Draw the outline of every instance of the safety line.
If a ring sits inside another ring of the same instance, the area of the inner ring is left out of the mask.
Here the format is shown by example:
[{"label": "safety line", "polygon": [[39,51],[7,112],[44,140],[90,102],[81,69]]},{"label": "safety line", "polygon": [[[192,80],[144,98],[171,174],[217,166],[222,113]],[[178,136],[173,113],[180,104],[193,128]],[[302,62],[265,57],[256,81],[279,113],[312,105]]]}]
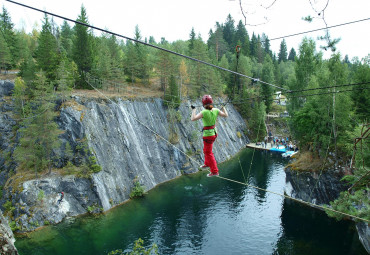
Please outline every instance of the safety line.
[{"label": "safety line", "polygon": [[[255,79],[255,78],[236,72],[216,65],[185,55],[176,52],[163,48],[144,42],[113,32],[90,25],[79,21],[68,18],[43,10],[33,7],[20,3],[10,0],[5,0],[5,1],[25,7],[46,14],[59,18],[75,23],[81,25],[106,33],[119,37],[138,43],[167,52],[172,54],[192,60],[212,67],[225,71],[244,77],[250,79]],[[259,80],[259,82],[285,91],[286,89],[270,83]]]},{"label": "safety line", "polygon": [[[340,90],[333,92],[334,91],[312,94],[302,95],[288,96],[288,98],[294,98],[305,97],[321,95],[332,94],[337,93],[352,92],[350,91],[365,90],[370,89],[370,87],[366,88],[357,88],[345,90]],[[250,97],[240,100],[231,101],[234,105],[242,104],[252,99],[260,99],[264,97],[258,96],[255,97]],[[277,94],[271,94],[268,96],[273,96]],[[280,99],[273,99],[274,101],[278,101]]]},{"label": "safety line", "polygon": [[232,182],[247,186],[251,187],[255,189],[263,191],[284,197],[288,199],[314,207],[317,207],[322,209],[327,210],[340,214],[357,219],[363,221],[370,223],[370,221],[366,219],[356,216],[342,212],[336,210],[331,208],[318,205],[305,201],[297,199],[287,195],[281,194],[277,192],[272,191],[265,189],[246,183],[241,182],[224,177],[220,176],[216,176],[216,177]]},{"label": "safety line", "polygon": [[[366,18],[364,19],[358,20],[345,23],[335,25],[326,27],[324,28],[316,29],[303,32],[301,32],[284,36],[278,37],[271,39],[267,39],[270,41],[274,40],[281,39],[294,36],[303,34],[308,33],[314,32],[326,29],[337,27],[341,26],[355,23],[365,21],[370,20],[370,18]],[[261,43],[263,42],[265,41],[261,41]]]},{"label": "safety line", "polygon": [[[145,127],[150,131],[166,142],[171,145],[188,158],[194,162],[195,162],[198,166],[199,162],[188,155],[183,151],[174,145],[169,141],[155,131],[149,127],[144,123],[131,114],[127,111],[128,116],[129,115],[138,122]],[[85,80],[91,87],[99,93],[113,104],[119,107],[119,105],[106,96],[106,95],[92,85],[87,81]]]},{"label": "safety line", "polygon": [[[129,40],[151,47],[185,58],[213,67],[247,78],[254,80],[255,78],[239,73],[233,71],[201,60],[190,57],[185,55],[150,44],[125,36],[103,29],[90,25],[74,20],[55,14],[13,1],[9,0],[4,0],[36,11],[37,11],[56,17],[84,26],[106,33]],[[256,189],[275,194],[305,204],[312,206],[317,207],[328,210],[367,222],[370,222],[370,221],[356,216],[334,210],[335,209],[328,208],[318,205],[313,204],[308,202],[296,199],[286,195],[281,194],[254,186],[246,183],[239,182],[234,180],[219,176],[216,177],[233,182],[252,187]],[[127,113],[133,118],[149,130],[168,143],[177,149],[187,157],[194,162],[199,163],[195,160],[180,149],[175,146],[163,137],[147,126],[135,117],[128,112]],[[270,83],[259,80],[261,83],[277,88],[281,89],[286,91],[287,89],[280,87]],[[118,105],[90,84],[88,84],[114,104]],[[269,39],[272,40],[281,39],[279,38]],[[339,26],[339,25],[328,27],[329,28]],[[282,37],[283,38],[288,37],[293,35]],[[309,32],[317,31],[313,30]],[[359,22],[358,20],[354,22]],[[298,33],[297,35],[303,33]],[[364,20],[370,19],[369,18]]]},{"label": "safety line", "polygon": [[[285,195],[265,189],[246,183],[244,183],[230,179],[221,176],[217,176],[215,177],[237,183],[254,188],[260,190],[274,194],[293,200],[313,207],[316,207],[329,210],[343,215],[367,222],[370,222],[370,221],[362,218],[335,210],[331,208],[329,208],[319,205],[314,204]],[[188,158],[197,164],[199,164],[199,162],[188,155],[183,151],[175,146],[166,139],[160,135],[141,121],[128,112],[127,112],[129,115],[149,130],[168,143],[185,155]],[[118,106],[118,104],[114,102],[103,93],[101,92],[96,88],[90,84],[88,84],[92,87],[99,93],[102,95],[112,103]]]},{"label": "safety line", "polygon": [[308,91],[317,90],[333,88],[344,87],[348,86],[352,86],[363,85],[370,84],[370,81],[366,81],[368,82],[355,83],[349,84],[338,85],[322,87],[313,88],[297,90],[292,90],[285,93],[294,93]]},{"label": "safety line", "polygon": [[[330,133],[328,146],[327,148],[325,157],[323,165],[321,170],[320,173],[319,177],[316,182],[313,188],[310,192],[309,198],[311,199],[311,196],[313,192],[316,188],[318,183],[319,183],[321,177],[325,166],[327,161],[329,150],[331,138],[333,131],[334,127],[331,128],[331,133]],[[332,110],[335,111],[335,109]]]}]

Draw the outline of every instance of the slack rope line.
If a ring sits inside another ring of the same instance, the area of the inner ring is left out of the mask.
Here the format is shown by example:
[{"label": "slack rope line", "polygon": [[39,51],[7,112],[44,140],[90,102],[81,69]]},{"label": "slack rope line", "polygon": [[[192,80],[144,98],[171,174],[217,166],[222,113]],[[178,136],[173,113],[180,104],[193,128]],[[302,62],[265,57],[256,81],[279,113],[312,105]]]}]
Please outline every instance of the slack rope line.
[{"label": "slack rope line", "polygon": [[[286,38],[303,34],[314,32],[322,30],[325,30],[331,28],[347,25],[359,22],[370,20],[370,18],[366,18],[364,19],[358,20],[344,23],[331,26],[330,26],[323,28],[316,29],[303,32],[296,33],[284,36],[273,38],[268,40],[270,41],[280,39]],[[261,41],[261,43],[264,42],[266,41]]]},{"label": "slack rope line", "polygon": [[[199,162],[188,155],[183,151],[174,145],[169,141],[165,138],[149,127],[144,123],[128,112],[127,113],[127,114],[154,134],[156,135],[167,143],[171,145],[188,158],[194,162],[198,165],[199,165]],[[106,96],[106,95],[96,88],[85,79],[85,80],[91,87],[108,100],[113,104],[117,106],[119,105],[116,103]]]},{"label": "slack rope line", "polygon": [[[5,1],[24,7],[49,15],[59,18],[81,25],[100,31],[106,33],[138,43],[167,52],[168,53],[172,54],[192,60],[224,71],[226,71],[243,77],[254,80],[255,78],[236,72],[216,65],[182,54],[163,48],[144,42],[110,31],[81,22],[68,18],[43,10],[10,0],[5,0]],[[287,89],[278,86],[270,83],[259,80],[262,83],[282,90],[287,91]]]},{"label": "slack rope line", "polygon": [[[169,50],[153,45],[134,39],[103,29],[90,25],[74,20],[52,13],[45,11],[26,5],[16,2],[9,0],[4,0],[6,1],[15,4],[49,15],[59,18],[81,25],[109,34],[129,40],[151,47],[185,58],[207,65],[241,76],[250,79],[254,80],[255,78],[242,74],[235,72],[231,70],[214,65],[204,61],[200,60]],[[260,190],[281,196],[301,203],[306,204],[311,206],[329,210],[350,217],[367,222],[370,222],[370,221],[356,216],[334,210],[334,209],[329,208],[293,198],[289,196],[257,187],[249,184],[240,182],[220,176],[216,176],[216,177],[233,182],[252,187],[256,189]],[[147,126],[135,117],[129,113],[127,113],[137,121],[144,126],[149,130],[157,135],[162,139],[173,146],[190,159],[198,164],[198,161],[197,161],[175,146],[163,137]],[[260,80],[258,81],[262,83],[276,88],[281,89],[285,91],[290,91],[286,89]],[[118,105],[107,97],[101,92],[90,84],[88,84],[92,87],[106,98],[112,103]]]},{"label": "slack rope line", "polygon": [[[255,189],[267,192],[284,197],[291,200],[308,205],[312,207],[315,207],[332,211],[333,212],[340,214],[360,220],[366,222],[370,223],[370,221],[366,219],[349,214],[335,210],[331,208],[318,205],[312,203],[297,199],[287,195],[282,194],[272,191],[265,189],[246,183],[241,182],[224,177],[220,176],[216,176],[216,177],[232,182],[251,187]],[[127,113],[142,125],[162,139],[182,153],[188,158],[197,164],[199,164],[199,162],[185,153],[185,152],[175,146],[166,139],[149,127],[132,115],[133,114]],[[113,104],[117,105],[118,107],[118,104],[114,102],[103,93],[89,83],[88,82],[89,85],[102,95]]]},{"label": "slack rope line", "polygon": [[342,212],[336,210],[329,207],[318,205],[305,201],[297,199],[287,195],[281,194],[280,193],[261,188],[250,184],[241,182],[224,177],[220,176],[215,176],[217,177],[224,180],[232,182],[251,187],[255,189],[274,194],[298,202],[312,207],[316,207],[322,209],[327,210],[340,214],[357,219],[365,222],[370,223],[370,220],[369,220],[356,216]]}]

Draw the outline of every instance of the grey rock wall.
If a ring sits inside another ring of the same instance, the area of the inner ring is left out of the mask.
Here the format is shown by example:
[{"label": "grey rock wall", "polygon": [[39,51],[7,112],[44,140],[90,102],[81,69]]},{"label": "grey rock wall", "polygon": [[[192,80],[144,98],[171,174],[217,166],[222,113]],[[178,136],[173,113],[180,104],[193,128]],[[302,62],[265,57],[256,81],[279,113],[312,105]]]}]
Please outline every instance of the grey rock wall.
[{"label": "grey rock wall", "polygon": [[[286,186],[285,191],[289,196],[316,204],[320,205],[324,204],[328,204],[338,198],[341,192],[347,190],[349,187],[339,180],[343,177],[340,170],[332,170],[324,171],[322,174],[313,172],[300,172],[294,171],[287,167],[286,172]],[[370,225],[360,221],[356,226],[359,238],[365,249],[370,253]]]},{"label": "grey rock wall", "polygon": [[290,196],[307,201],[314,204],[329,204],[329,202],[334,200],[338,198],[340,193],[348,188],[339,180],[344,176],[338,172],[334,171],[324,171],[320,174],[315,172],[305,172],[295,171],[288,168],[287,167],[286,171],[286,191]]},{"label": "grey rock wall", "polygon": [[14,245],[15,239],[13,235],[13,233],[8,224],[8,222],[3,216],[1,210],[0,213],[0,254],[5,255],[16,255],[19,253]]},{"label": "grey rock wall", "polygon": [[[102,169],[99,173],[92,174],[91,178],[78,178],[74,176],[62,176],[55,174],[43,178],[24,182],[20,192],[9,197],[16,208],[13,217],[20,231],[29,231],[45,224],[58,223],[67,217],[71,217],[93,211],[105,211],[128,200],[136,179],[149,190],[161,183],[175,178],[185,173],[192,173],[198,171],[198,166],[203,163],[203,144],[201,138],[202,121],[190,122],[190,102],[184,102],[178,110],[177,120],[172,123],[168,119],[168,109],[162,105],[162,99],[155,99],[147,101],[124,101],[120,99],[114,101],[75,98],[74,103],[62,108],[58,122],[61,129],[65,131],[61,138],[63,145],[68,141],[75,152],[83,139],[87,144],[89,149]],[[245,122],[232,106],[228,106],[229,118],[219,118],[218,125],[218,138],[213,150],[217,161],[222,162],[230,158],[242,149],[249,140],[244,134],[246,127]],[[64,150],[55,151],[61,158],[56,164],[63,166],[67,162]],[[169,142],[172,128],[178,136],[174,145]],[[76,165],[84,160],[81,156],[75,153],[72,160]],[[58,206],[57,202],[62,190],[65,194],[65,198]]]}]

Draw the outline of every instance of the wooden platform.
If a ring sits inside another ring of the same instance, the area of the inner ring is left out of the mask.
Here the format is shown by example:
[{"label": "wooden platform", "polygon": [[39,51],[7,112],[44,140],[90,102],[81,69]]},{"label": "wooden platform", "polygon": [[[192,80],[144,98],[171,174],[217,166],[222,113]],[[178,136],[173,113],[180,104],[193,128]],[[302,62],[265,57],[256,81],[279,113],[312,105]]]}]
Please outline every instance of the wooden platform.
[{"label": "wooden platform", "polygon": [[262,146],[262,144],[256,145],[256,143],[250,143],[246,145],[246,147],[251,148],[259,149],[264,150],[269,150],[273,147],[271,147],[271,143],[267,143],[265,148],[265,145]]}]

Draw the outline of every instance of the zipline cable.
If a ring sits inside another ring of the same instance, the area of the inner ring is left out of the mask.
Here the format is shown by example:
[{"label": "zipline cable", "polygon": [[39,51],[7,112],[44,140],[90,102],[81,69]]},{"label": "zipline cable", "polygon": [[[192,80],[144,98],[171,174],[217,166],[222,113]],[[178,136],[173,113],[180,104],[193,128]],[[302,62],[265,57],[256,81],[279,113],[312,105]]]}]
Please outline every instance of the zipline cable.
[{"label": "zipline cable", "polygon": [[[153,45],[134,39],[103,29],[93,26],[74,20],[42,10],[26,5],[16,2],[9,0],[4,0],[14,4],[15,4],[37,11],[59,18],[94,29],[103,32],[132,41],[151,47],[185,58],[207,65],[241,76],[247,78],[254,80],[255,78],[232,71],[228,69],[217,66],[204,61],[200,60],[169,50]],[[341,214],[361,220],[366,222],[370,222],[370,221],[356,216],[337,211],[333,209],[314,204],[304,201],[296,199],[286,195],[281,194],[254,186],[249,184],[240,182],[223,177],[217,176],[219,178],[233,182],[252,187],[256,189],[261,190],[285,197],[301,203],[320,208],[325,209]],[[197,161],[175,146],[163,137],[147,126],[129,113],[128,114],[152,132],[156,134],[161,138],[173,146],[185,155],[190,159],[198,163]],[[284,88],[259,80],[261,83],[284,90]],[[106,97],[109,101],[115,104],[114,102],[90,84],[89,85],[91,86],[101,94]],[[278,39],[277,37],[273,39]]]},{"label": "zipline cable", "polygon": [[[260,190],[281,196],[294,201],[305,204],[310,206],[328,210],[337,213],[363,221],[364,221],[369,223],[370,221],[366,219],[353,215],[338,211],[331,208],[318,205],[305,201],[297,199],[287,195],[282,194],[272,191],[255,186],[247,183],[243,183],[235,180],[229,179],[225,177],[220,176],[216,176],[216,177],[232,182],[237,183],[254,188],[255,189]],[[129,115],[150,131],[155,134],[170,145],[172,146],[185,155],[189,159],[197,164],[199,164],[199,162],[190,156],[188,155],[183,151],[175,146],[169,141],[160,135],[144,123],[128,112],[127,112]],[[103,96],[113,104],[117,105],[118,107],[118,104],[114,102],[103,93],[99,90],[90,84],[88,83],[91,87]]]},{"label": "zipline cable", "polygon": [[[268,39],[269,41],[281,39],[285,38],[299,35],[309,33],[314,32],[331,28],[342,26],[359,22],[361,22],[365,21],[370,20],[370,18],[366,18],[364,19],[358,20],[344,23],[331,26],[330,26],[323,28],[316,29],[303,32],[296,33],[284,36],[277,37],[272,39]],[[264,42],[266,41],[261,41],[261,43]]]},{"label": "zipline cable", "polygon": [[[100,31],[106,33],[138,43],[160,50],[185,58],[204,64],[209,66],[241,76],[252,80],[255,78],[221,67],[201,60],[185,55],[154,45],[131,38],[111,31],[94,26],[75,20],[43,10],[33,7],[20,3],[10,0],[5,0],[5,1],[24,7],[49,15],[59,18],[84,26]],[[286,89],[270,83],[259,80],[262,83],[285,91]]]},{"label": "zipline cable", "polygon": [[[182,150],[175,146],[169,141],[155,131],[137,118],[127,111],[127,114],[131,116],[132,118],[145,127],[154,134],[166,142],[171,145],[188,158],[194,162],[198,165],[199,165],[199,162],[188,155]],[[118,104],[113,101],[98,89],[86,80],[85,80],[91,87],[104,97],[114,105],[118,106]]]},{"label": "zipline cable", "polygon": [[370,220],[346,213],[339,211],[336,210],[329,207],[327,207],[320,205],[314,204],[303,200],[297,199],[287,195],[261,188],[257,186],[252,185],[247,183],[240,182],[235,180],[220,176],[215,176],[221,179],[236,183],[254,188],[255,189],[270,193],[281,196],[282,197],[304,204],[314,207],[320,208],[326,210],[327,210],[340,214],[360,220],[365,222],[370,223]]},{"label": "zipline cable", "polygon": [[[328,92],[318,93],[313,94],[299,95],[289,96],[289,98],[297,98],[304,97],[302,98],[313,96],[324,95],[329,94],[340,93],[356,91],[361,90],[366,90],[370,89],[370,87],[365,87],[361,88],[357,88],[345,90],[341,90]],[[255,97],[250,97],[239,100],[230,101],[230,103],[232,103],[235,105],[239,105],[251,101],[249,100],[257,99],[261,99],[265,97],[259,96],[253,96]],[[271,94],[267,97],[273,96],[276,94]],[[273,101],[279,101],[279,99],[273,99]],[[203,105],[193,105],[199,107]],[[220,103],[221,106],[223,104],[221,103]],[[218,104],[214,104],[214,105],[218,105]]]}]

